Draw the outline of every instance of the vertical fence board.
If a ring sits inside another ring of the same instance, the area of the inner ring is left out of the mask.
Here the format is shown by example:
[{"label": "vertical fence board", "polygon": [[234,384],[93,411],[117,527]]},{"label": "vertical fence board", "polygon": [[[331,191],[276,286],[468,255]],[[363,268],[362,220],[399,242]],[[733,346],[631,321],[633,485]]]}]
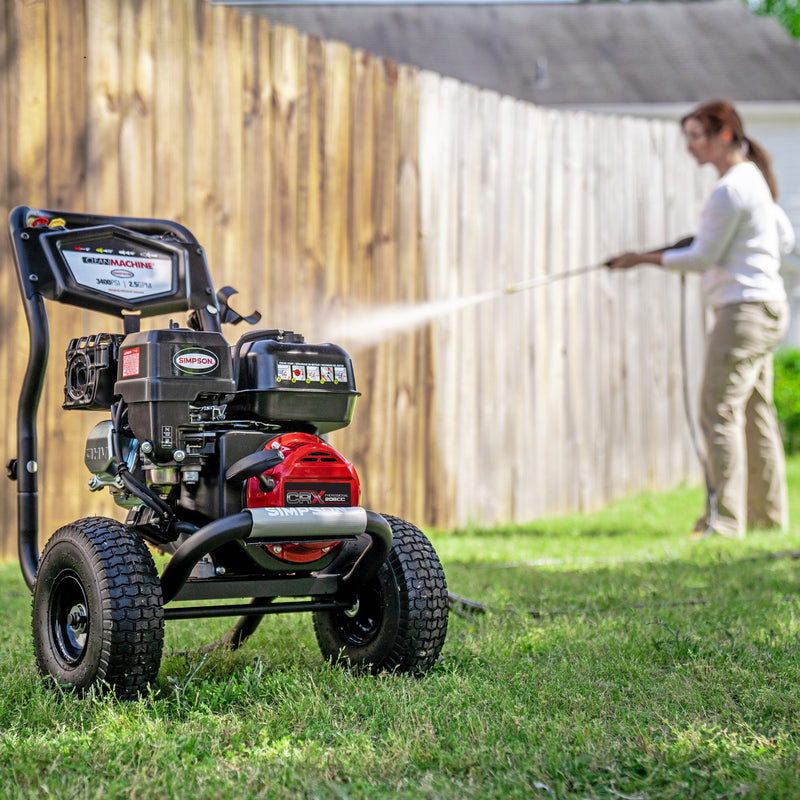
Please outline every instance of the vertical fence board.
[{"label": "vertical fence board", "polygon": [[186,97],[189,26],[191,3],[168,0],[158,0],[155,5],[154,44],[154,70],[155,86],[153,96],[154,153],[152,178],[155,214],[159,217],[185,223],[187,210],[186,150],[188,142]]},{"label": "vertical fence board", "polygon": [[324,147],[325,178],[323,189],[323,205],[324,251],[326,268],[329,274],[327,300],[333,307],[340,306],[342,299],[351,296],[349,264],[351,256],[348,229],[349,210],[348,205],[351,156],[350,142],[352,127],[351,119],[352,111],[351,87],[352,75],[352,62],[350,50],[342,43],[330,42],[325,45],[325,87],[324,96],[325,118]]},{"label": "vertical fence board", "polygon": [[[547,382],[549,419],[547,448],[551,469],[548,495],[551,499],[551,511],[561,511],[567,508],[567,498],[572,477],[565,446],[567,439],[567,413],[565,391],[566,374],[565,307],[565,284],[559,281],[550,284],[544,289],[548,305],[548,325],[546,337],[549,354]],[[564,168],[565,120],[561,115],[548,114],[548,137],[551,143],[547,213],[550,232],[548,241],[546,274],[551,277],[563,271],[565,262],[564,200],[565,186]]]},{"label": "vertical fence board", "polygon": [[[565,318],[565,392],[564,403],[567,413],[565,451],[570,468],[566,483],[567,488],[566,505],[570,508],[585,508],[587,488],[591,479],[590,465],[586,458],[587,442],[585,426],[588,412],[586,401],[589,390],[586,366],[584,359],[586,352],[583,334],[588,322],[584,313],[582,300],[586,287],[586,282],[568,278],[563,283]],[[586,146],[579,116],[572,114],[566,119],[565,138],[565,200],[563,213],[565,238],[564,261],[556,269],[561,272],[576,269],[581,266],[582,242],[585,232],[585,194],[583,187],[585,165],[583,159]]]},{"label": "vertical fence board", "polygon": [[[549,512],[552,507],[552,497],[551,491],[553,466],[550,459],[550,409],[548,385],[551,356],[549,349],[549,319],[548,292],[542,288],[531,291],[532,329],[534,345],[534,368],[533,375],[535,399],[528,424],[533,427],[535,434],[534,443],[535,453],[534,470],[530,478],[536,488],[538,514]],[[549,188],[548,164],[551,156],[548,129],[549,112],[535,108],[531,114],[531,139],[534,147],[531,170],[532,203],[531,224],[532,228],[531,279],[544,280],[548,271],[548,256],[550,233],[550,224],[547,211]]]},{"label": "vertical fence board", "polygon": [[[372,295],[383,303],[393,305],[397,303],[396,257],[394,224],[396,195],[395,190],[397,164],[396,111],[395,103],[397,76],[396,64],[387,60],[375,59],[372,64],[374,163],[372,215],[375,221],[371,246],[372,268],[375,283]],[[375,368],[376,382],[373,399],[374,411],[369,431],[370,463],[376,463],[383,458],[381,496],[390,496],[397,491],[399,472],[409,463],[416,467],[419,463],[418,457],[402,463],[398,459],[394,429],[401,419],[413,413],[412,397],[399,374],[398,356],[414,334],[405,332],[383,348]],[[396,506],[398,514],[406,515],[404,502]],[[387,425],[387,420],[394,420],[393,424]]]},{"label": "vertical fence board", "polygon": [[119,6],[100,0],[87,0],[86,41],[89,102],[87,110],[87,142],[88,150],[87,191],[87,205],[99,213],[115,214],[120,212],[120,190],[121,172],[119,162],[120,124],[121,108],[120,83]]},{"label": "vertical fence board", "polygon": [[[394,236],[395,240],[395,269],[397,300],[404,303],[417,303],[422,297],[420,279],[419,161],[417,72],[413,68],[398,66],[395,117],[396,168]],[[397,382],[397,408],[395,420],[395,447],[396,457],[395,482],[399,497],[404,498],[401,513],[411,519],[425,519],[425,484],[435,473],[421,447],[423,422],[427,415],[426,408],[429,398],[425,383],[427,360],[425,356],[427,332],[414,331],[399,344],[395,375]]]},{"label": "vertical fence board", "polygon": [[119,142],[119,166],[120,178],[119,207],[112,213],[120,213],[121,209],[130,209],[135,216],[147,217],[153,214],[154,144],[154,34],[153,3],[138,0],[122,0],[119,4],[119,24],[120,125]]},{"label": "vertical fence board", "polygon": [[[373,269],[373,244],[375,233],[375,220],[373,216],[373,202],[375,159],[372,56],[364,51],[354,51],[352,55],[352,114],[350,146],[349,203],[348,237],[350,241],[349,278],[351,297],[362,307],[368,307],[371,301],[378,303],[382,300],[374,295],[375,279]],[[361,430],[356,433],[351,442],[351,455],[363,478],[365,503],[374,503],[386,486],[384,473],[378,470],[371,472],[368,468],[372,447],[371,437],[363,435],[363,430],[371,430],[373,425],[382,423],[376,416],[376,401],[383,389],[377,374],[377,366],[388,345],[380,344],[362,351],[358,357],[360,390],[367,402],[361,404],[359,415]]]},{"label": "vertical fence board", "polygon": [[214,229],[213,233],[214,257],[212,268],[218,284],[227,283],[236,286],[239,276],[254,268],[242,251],[243,217],[242,197],[243,192],[243,90],[241,15],[236,9],[218,5],[213,8],[213,43],[212,57],[215,70],[213,98],[213,125],[214,159],[208,166],[213,172],[213,187]]},{"label": "vertical fence board", "polygon": [[302,325],[294,310],[298,292],[297,272],[299,264],[298,236],[298,195],[297,191],[299,146],[298,109],[299,93],[299,76],[298,65],[300,38],[295,30],[280,26],[271,30],[271,50],[272,110],[271,127],[272,135],[270,143],[271,165],[270,205],[273,211],[270,240],[272,250],[271,301],[271,317],[275,322],[275,327],[301,331]]},{"label": "vertical fence board", "polygon": [[[213,169],[216,155],[214,145],[214,62],[208,55],[214,52],[214,28],[212,16],[213,7],[202,0],[190,0],[188,7],[189,13],[187,22],[185,110],[186,122],[185,149],[186,221],[203,245],[213,270],[216,263]],[[220,284],[219,276],[212,272]]]},{"label": "vertical fence board", "polygon": [[[591,272],[579,283],[583,312],[582,336],[583,350],[580,360],[586,379],[584,398],[586,406],[584,422],[584,459],[588,477],[580,507],[586,509],[596,508],[603,503],[605,496],[602,462],[607,433],[602,422],[601,401],[603,394],[602,356],[606,349],[606,331],[602,324],[602,307],[604,291],[603,275],[599,272]],[[597,122],[595,116],[581,115],[584,146],[581,190],[584,196],[584,209],[579,240],[580,244],[577,260],[581,266],[599,265],[605,257],[598,245],[598,217]]]},{"label": "vertical fence board", "polygon": [[242,229],[237,272],[232,286],[241,294],[231,302],[242,314],[249,315],[254,309],[267,313],[265,289],[271,266],[269,237],[271,209],[269,205],[268,188],[271,184],[271,169],[270,152],[265,143],[270,140],[270,115],[271,93],[269,46],[269,25],[263,17],[247,16],[242,23],[242,115],[242,181],[241,185]]},{"label": "vertical fence board", "polygon": [[[479,226],[473,224],[483,211],[481,186],[475,166],[480,160],[480,140],[470,126],[456,126],[453,132],[459,157],[457,162],[459,194],[454,200],[454,212],[458,221],[457,248],[461,268],[457,273],[461,295],[467,297],[478,295],[482,261],[478,239]],[[478,322],[480,307],[471,306],[458,313],[459,324],[458,343],[454,361],[455,376],[461,388],[458,393],[459,417],[451,421],[452,429],[464,432],[459,445],[459,456],[463,462],[478,465],[482,456],[479,439],[472,433],[478,430],[482,387],[480,381],[481,360],[484,356],[482,330]],[[460,86],[455,109],[458,118],[476,120],[480,119],[480,95],[477,89]],[[470,496],[474,490],[473,481],[463,480],[455,484],[455,504],[458,509],[467,509],[470,505]],[[462,515],[458,521],[463,525],[471,522],[467,515]]]},{"label": "vertical fence board", "polygon": [[304,318],[313,319],[322,307],[324,296],[325,269],[323,246],[323,190],[324,176],[323,169],[324,147],[324,88],[325,54],[322,41],[314,37],[307,37],[304,42],[304,56],[301,60],[302,76],[302,114],[305,121],[301,126],[300,137],[301,259],[304,290],[301,294],[302,311]]},{"label": "vertical fence board", "polygon": [[[498,262],[498,211],[499,123],[500,97],[492,92],[480,91],[478,95],[478,118],[481,124],[474,129],[480,132],[478,160],[473,167],[478,175],[478,189],[482,203],[481,220],[477,233],[477,250],[479,262],[476,287],[479,294],[495,289],[495,278],[500,276],[501,266]],[[497,314],[494,302],[485,302],[478,305],[476,325],[480,334],[478,341],[478,366],[476,390],[478,397],[478,415],[476,431],[493,430],[497,438],[502,442],[501,418],[505,410],[504,359],[498,355],[503,353],[502,335],[497,326]],[[482,463],[482,478],[472,492],[472,500],[463,498],[475,508],[474,513],[478,520],[488,519],[502,475],[502,444],[485,448]],[[458,419],[450,421],[452,426],[458,430]],[[458,125],[460,121],[454,120],[452,124]]]},{"label": "vertical fence board", "polygon": [[[457,275],[448,272],[448,267],[454,267],[452,238],[454,210],[453,183],[459,179],[453,172],[453,151],[457,145],[457,131],[453,126],[453,107],[457,102],[455,83],[423,71],[420,75],[420,141],[419,156],[421,228],[426,294],[433,301],[448,300],[457,294]],[[452,336],[453,315],[448,315],[431,326],[433,358],[430,375],[426,376],[428,391],[435,392],[433,405],[424,425],[423,442],[441,441],[440,458],[441,472],[436,475],[435,483],[429,482],[427,508],[433,519],[446,515],[449,509],[460,507],[458,493],[462,485],[456,479],[460,451],[452,446],[456,435],[454,413],[448,416],[442,409],[454,392],[455,369],[449,347]],[[430,496],[434,484],[435,496]]]}]

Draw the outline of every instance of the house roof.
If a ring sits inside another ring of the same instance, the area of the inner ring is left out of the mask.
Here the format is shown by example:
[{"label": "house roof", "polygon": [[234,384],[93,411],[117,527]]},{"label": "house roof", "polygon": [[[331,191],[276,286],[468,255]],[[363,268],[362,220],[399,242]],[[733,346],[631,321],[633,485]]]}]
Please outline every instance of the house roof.
[{"label": "house roof", "polygon": [[314,5],[239,3],[245,11],[267,15],[273,25],[284,24],[325,39],[339,40],[357,48],[542,105],[697,102],[713,97],[772,103],[800,102],[800,47],[772,17],[755,17],[739,0],[703,0],[699,2],[649,2],[461,4]]}]

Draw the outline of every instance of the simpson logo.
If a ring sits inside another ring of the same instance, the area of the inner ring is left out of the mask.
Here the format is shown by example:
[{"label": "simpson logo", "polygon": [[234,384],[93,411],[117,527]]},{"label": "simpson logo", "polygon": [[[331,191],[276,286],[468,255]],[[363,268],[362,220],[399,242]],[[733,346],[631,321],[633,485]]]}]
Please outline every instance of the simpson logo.
[{"label": "simpson logo", "polygon": [[208,350],[200,348],[191,348],[178,351],[173,357],[173,364],[179,371],[191,374],[203,374],[213,371],[217,366],[219,362],[217,356],[212,352]]},{"label": "simpson logo", "polygon": [[115,277],[122,278],[132,278],[136,274],[129,270],[125,269],[111,269],[111,275]]}]

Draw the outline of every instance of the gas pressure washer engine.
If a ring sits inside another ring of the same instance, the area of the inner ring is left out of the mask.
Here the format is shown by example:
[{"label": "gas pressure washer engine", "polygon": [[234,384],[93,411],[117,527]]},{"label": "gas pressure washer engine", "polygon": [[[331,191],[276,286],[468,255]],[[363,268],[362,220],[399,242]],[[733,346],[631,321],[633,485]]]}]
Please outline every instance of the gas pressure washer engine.
[{"label": "gas pressure washer engine", "polygon": [[[18,538],[22,573],[33,594],[33,637],[38,668],[58,684],[83,691],[95,685],[129,698],[146,689],[159,672],[165,619],[237,616],[234,626],[213,645],[240,647],[266,614],[311,611],[319,647],[326,658],[357,669],[424,674],[437,661],[447,630],[448,596],[443,570],[429,541],[414,524],[360,507],[360,482],[354,466],[322,437],[351,423],[357,392],[350,356],[337,345],[306,343],[300,334],[278,330],[248,331],[231,347],[221,333],[221,324],[258,323],[260,314],[242,317],[229,306],[230,286],[214,293],[202,247],[186,228],[170,221],[98,216],[17,207],[10,216],[10,231],[30,336],[30,355],[19,401],[17,457],[8,464],[8,475],[18,483]],[[91,491],[108,490],[127,516],[124,522],[91,515],[56,530],[39,556],[36,416],[49,352],[46,300],[86,308],[122,318],[124,333],[101,333],[72,339],[67,347],[63,409],[109,412],[89,433],[84,454]],[[188,311],[186,325],[142,331],[142,318]],[[159,576],[148,543],[170,556]]]}]

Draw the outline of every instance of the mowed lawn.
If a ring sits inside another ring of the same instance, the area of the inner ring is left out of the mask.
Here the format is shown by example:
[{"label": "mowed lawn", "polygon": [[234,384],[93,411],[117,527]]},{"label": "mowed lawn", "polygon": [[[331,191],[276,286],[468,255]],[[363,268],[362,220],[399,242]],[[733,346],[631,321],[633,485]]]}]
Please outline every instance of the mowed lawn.
[{"label": "mowed lawn", "polygon": [[508,530],[429,532],[443,562],[451,591],[471,604],[455,603],[442,659],[426,678],[354,676],[322,662],[308,616],[269,617],[240,651],[205,654],[200,648],[223,632],[224,621],[168,622],[166,652],[154,691],[137,702],[120,703],[109,697],[78,698],[46,687],[35,670],[30,633],[30,598],[16,564],[0,565],[0,795],[4,798],[370,798],[800,798],[800,475],[800,459],[789,464],[794,525],[788,534],[757,534],[740,543],[713,538],[695,543],[687,535],[702,502],[699,488],[687,488],[620,501],[602,512],[546,520]]}]

